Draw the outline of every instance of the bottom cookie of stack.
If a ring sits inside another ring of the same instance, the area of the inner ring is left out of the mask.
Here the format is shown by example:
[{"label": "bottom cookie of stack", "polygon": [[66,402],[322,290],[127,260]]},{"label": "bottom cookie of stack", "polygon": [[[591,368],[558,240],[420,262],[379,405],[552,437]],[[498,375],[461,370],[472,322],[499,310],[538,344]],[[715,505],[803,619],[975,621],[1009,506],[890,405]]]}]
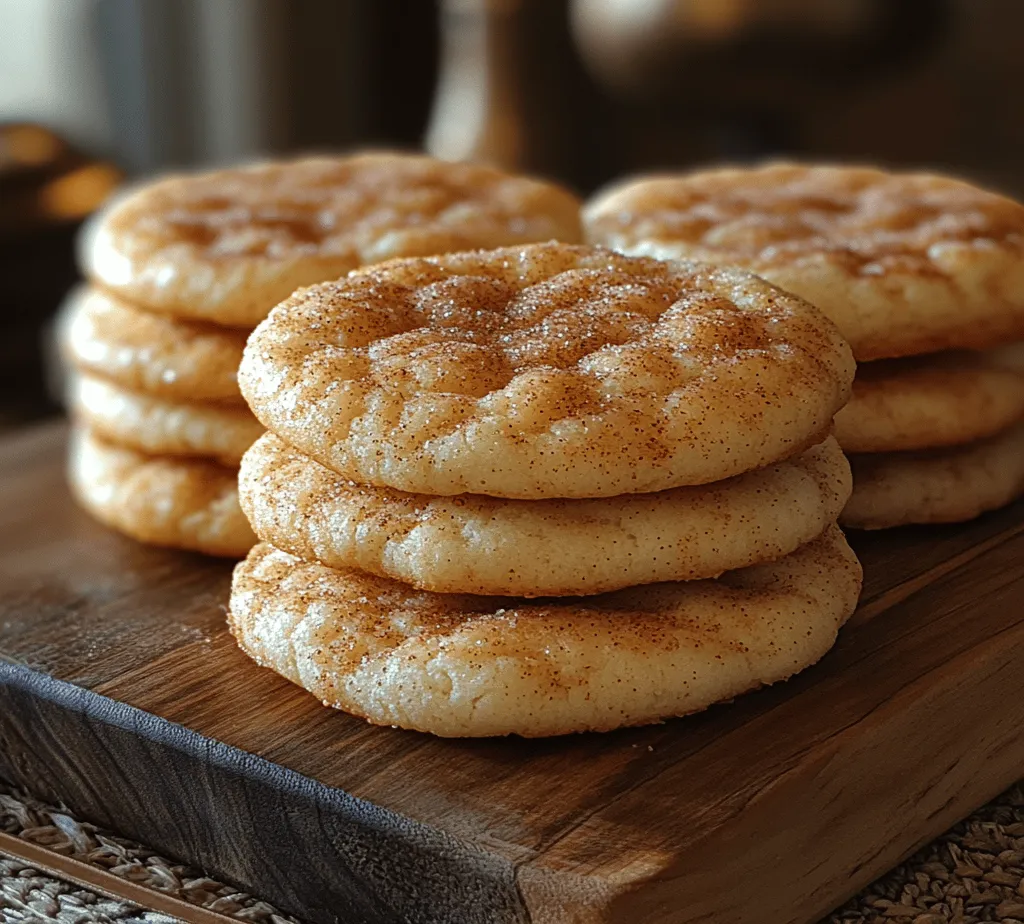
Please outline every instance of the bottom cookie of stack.
[{"label": "bottom cookie of stack", "polygon": [[950,448],[903,453],[854,455],[850,459],[854,475],[854,492],[841,517],[843,525],[856,528],[877,529],[902,525],[961,522],[1006,505],[1024,494],[1024,423],[986,440]]},{"label": "bottom cookie of stack", "polygon": [[383,725],[394,725],[444,736],[546,736],[645,724],[698,711],[758,687],[786,679],[821,658],[834,643],[837,632],[856,607],[862,576],[860,565],[837,526],[830,526],[820,537],[778,561],[730,572],[716,579],[653,584],[596,596],[535,600],[421,592],[393,580],[303,561],[262,542],[234,572],[229,619],[233,634],[250,657],[313,693],[325,703]]},{"label": "bottom cookie of stack", "polygon": [[854,492],[839,521],[847,527],[875,529],[911,524],[962,522],[1010,503],[1024,493],[1024,379],[1020,344],[987,353],[949,353],[867,363],[859,367],[852,400],[836,417],[836,436],[849,455],[854,475]]},{"label": "bottom cookie of stack", "polygon": [[244,556],[256,540],[239,506],[237,488],[237,470],[206,459],[153,456],[107,442],[84,428],[73,433],[69,459],[69,481],[73,492],[80,504],[99,521],[142,542],[203,552],[211,555],[237,557]]}]

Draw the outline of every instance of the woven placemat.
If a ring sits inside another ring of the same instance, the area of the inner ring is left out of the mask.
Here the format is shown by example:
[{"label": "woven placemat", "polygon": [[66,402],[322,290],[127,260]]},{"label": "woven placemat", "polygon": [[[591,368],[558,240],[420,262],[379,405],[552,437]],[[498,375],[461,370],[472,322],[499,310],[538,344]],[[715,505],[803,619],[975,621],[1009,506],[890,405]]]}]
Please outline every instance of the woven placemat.
[{"label": "woven placemat", "polygon": [[[976,924],[980,922],[1024,924],[1024,784],[1018,784],[907,860],[826,919],[822,924]],[[114,874],[197,905],[254,924],[297,924],[294,919],[260,900],[159,855],[146,847],[79,821],[63,808],[46,805],[0,780],[0,830],[62,854],[97,865]],[[171,919],[110,900],[44,875],[21,862],[0,858],[0,919],[6,924],[32,924],[57,921],[63,924],[131,924],[166,924]]]},{"label": "woven placemat", "polygon": [[[253,924],[297,924],[296,920],[263,901],[204,875],[201,871],[163,857],[151,849],[77,819],[63,808],[45,804],[0,780],[0,830],[60,854],[100,867],[112,874],[197,905]],[[21,861],[0,858],[0,920],[5,924],[35,924],[39,922],[59,922],[63,924],[106,924],[110,922],[144,922],[148,924],[166,924],[174,919],[161,914],[143,913],[130,904],[116,902],[44,874]]]}]

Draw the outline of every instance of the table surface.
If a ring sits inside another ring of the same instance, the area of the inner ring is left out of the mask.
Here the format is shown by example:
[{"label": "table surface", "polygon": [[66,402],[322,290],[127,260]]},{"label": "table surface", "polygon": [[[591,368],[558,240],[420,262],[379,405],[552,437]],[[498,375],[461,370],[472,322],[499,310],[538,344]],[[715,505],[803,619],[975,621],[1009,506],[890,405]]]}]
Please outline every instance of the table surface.
[{"label": "table surface", "polygon": [[[721,879],[715,895],[748,890],[760,909],[768,893],[781,910],[793,907],[776,886],[777,871],[754,890],[734,872],[751,858],[735,848],[735,821],[789,837],[764,846],[791,865],[808,860],[827,833],[830,879],[820,879],[815,909],[800,919],[811,920],[851,891],[850,869],[860,856],[859,885],[1020,776],[1024,684],[1024,613],[1018,605],[1024,580],[1024,504],[957,529],[885,534],[857,543],[869,569],[864,604],[826,662],[792,682],[699,717],[612,736],[584,736],[547,743],[488,742],[455,744],[371,727],[329,710],[240,656],[224,632],[222,609],[226,566],[142,548],[99,528],[63,500],[60,432],[45,429],[8,445],[0,486],[4,519],[2,647],[25,665],[109,696],[207,736],[242,748],[424,824],[442,827],[497,853],[516,847],[516,832],[543,828],[548,807],[564,813],[596,779],[598,804],[566,822],[589,863],[601,848],[612,862],[623,855],[622,838],[652,835],[651,808],[673,804],[666,837],[695,812],[702,856]],[[87,814],[165,846],[173,841],[215,852],[222,835],[196,841],[195,823],[165,809],[175,801],[154,798],[136,808],[135,829],[116,818],[129,777],[101,803],[91,802],[102,776],[85,773],[72,804],[98,806]],[[36,785],[93,764],[68,768],[66,736],[42,742],[32,706],[19,707],[16,681],[5,722],[15,746],[12,768],[34,762]],[[639,806],[641,820],[601,829],[620,840],[591,836],[607,802],[620,821],[625,807]],[[197,783],[169,755],[148,792],[160,794],[177,775],[193,794]],[[312,877],[303,873],[313,829],[287,878],[308,894]],[[102,717],[94,711],[77,744],[88,746]],[[188,745],[198,760],[215,752],[218,768],[231,755]],[[626,786],[617,802],[606,800],[610,784]],[[127,750],[118,750],[117,770],[131,764]],[[709,861],[708,837],[722,849]],[[548,788],[534,785],[539,774],[554,782]],[[791,842],[803,825],[809,841]],[[56,798],[72,793],[50,785]],[[332,839],[326,850],[348,849]],[[467,826],[485,826],[478,838]]]}]

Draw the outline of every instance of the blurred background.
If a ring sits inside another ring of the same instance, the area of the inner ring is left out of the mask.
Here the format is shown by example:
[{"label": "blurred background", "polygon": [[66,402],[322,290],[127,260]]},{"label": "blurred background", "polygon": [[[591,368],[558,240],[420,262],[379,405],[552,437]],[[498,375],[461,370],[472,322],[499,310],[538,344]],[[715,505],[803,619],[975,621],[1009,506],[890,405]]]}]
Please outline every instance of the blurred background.
[{"label": "blurred background", "polygon": [[38,416],[53,408],[45,388],[43,332],[75,276],[73,241],[80,222],[124,179],[280,154],[370,146],[423,148],[445,158],[471,158],[554,177],[585,193],[626,172],[780,156],[867,161],[950,170],[1020,197],[1024,191],[1024,3],[1018,0],[260,0],[0,0],[0,422]]}]

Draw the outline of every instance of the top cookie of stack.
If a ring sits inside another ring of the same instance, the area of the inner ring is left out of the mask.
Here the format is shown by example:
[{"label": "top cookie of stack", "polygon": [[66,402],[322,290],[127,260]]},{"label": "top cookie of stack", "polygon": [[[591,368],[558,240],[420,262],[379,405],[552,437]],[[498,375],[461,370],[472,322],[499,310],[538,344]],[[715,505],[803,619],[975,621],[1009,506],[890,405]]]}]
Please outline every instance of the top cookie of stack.
[{"label": "top cookie of stack", "polygon": [[248,340],[240,371],[241,390],[268,432],[245,456],[240,477],[241,503],[263,543],[235,570],[231,626],[245,651],[334,705],[376,721],[452,735],[543,735],[640,723],[692,711],[795,672],[824,654],[857,601],[860,568],[834,524],[850,490],[849,469],[830,432],[833,415],[847,400],[854,369],[849,348],[833,325],[809,304],[744,271],[623,256],[601,249],[553,243],[388,262],[298,292],[274,309]]},{"label": "top cookie of stack", "polygon": [[343,158],[321,157],[167,178],[136,190],[99,215],[85,234],[80,258],[92,287],[74,301],[63,329],[64,353],[75,370],[71,399],[81,429],[73,453],[71,476],[78,498],[100,519],[144,541],[230,555],[243,555],[255,540],[237,505],[236,474],[240,457],[263,430],[241,400],[236,372],[247,332],[293,289],[389,257],[556,238],[579,240],[578,200],[560,187],[476,165],[444,163],[425,156],[371,153]]},{"label": "top cookie of stack", "polygon": [[317,157],[165,179],[142,189],[110,210],[90,232],[83,254],[85,272],[98,284],[145,310],[251,330],[278,303],[299,287],[342,275],[352,269],[392,258],[555,239],[574,242],[580,235],[577,198],[561,187],[474,164],[444,162],[426,156],[389,153],[369,153],[347,157]]},{"label": "top cookie of stack", "polygon": [[468,493],[520,499],[610,497],[713,482],[778,461],[824,439],[849,393],[850,351],[835,327],[804,302],[742,270],[625,257],[602,249],[552,244],[384,263],[296,293],[277,307],[249,338],[240,371],[242,394],[266,428],[338,474],[364,484],[443,496]]},{"label": "top cookie of stack", "polygon": [[1024,205],[960,181],[935,175],[890,173],[869,168],[775,164],[752,169],[730,169],[628,180],[591,200],[583,214],[588,239],[626,252],[742,266],[811,301],[837,323],[861,364],[851,402],[836,418],[836,436],[852,455],[856,490],[842,520],[849,525],[872,527],[965,519],[1008,502],[1024,490],[1024,377],[988,350],[1024,338]]}]

